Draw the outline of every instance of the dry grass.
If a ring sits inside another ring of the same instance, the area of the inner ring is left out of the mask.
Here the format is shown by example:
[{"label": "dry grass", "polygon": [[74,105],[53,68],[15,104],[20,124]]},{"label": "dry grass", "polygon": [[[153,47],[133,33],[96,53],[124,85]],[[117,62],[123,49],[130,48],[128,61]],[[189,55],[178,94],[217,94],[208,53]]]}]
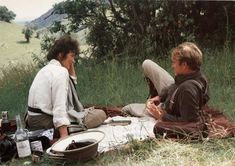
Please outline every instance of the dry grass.
[{"label": "dry grass", "polygon": [[[122,149],[102,154],[90,161],[85,163],[60,163],[66,165],[84,165],[119,166],[146,165],[150,166],[163,165],[178,165],[187,166],[185,165],[202,166],[213,165],[231,166],[235,165],[235,137],[230,139],[214,140],[205,140],[204,142],[190,143],[183,141],[179,142],[168,140],[160,140],[156,139],[143,142],[132,141],[129,145]],[[89,61],[78,64],[78,81],[79,79],[78,91],[83,104],[119,105],[134,102],[145,102],[147,95],[147,87],[142,77],[140,68],[141,64],[133,65],[130,61],[119,63],[114,61],[108,63],[100,64]],[[235,93],[235,81],[234,52],[229,53],[216,51],[214,52],[207,52],[205,57],[204,70],[210,81],[211,98],[210,105],[219,108],[233,119],[235,119],[235,107],[234,103]],[[26,109],[28,89],[35,74],[36,70],[33,66],[20,66],[8,68],[1,71],[5,74],[0,80],[0,110],[9,110],[11,117],[17,113],[23,113]],[[0,44],[3,42],[7,43],[7,51],[4,46],[0,48],[0,65],[5,64],[11,60],[17,60],[26,62],[28,57],[25,57],[25,50],[30,52],[32,47],[28,48],[27,45],[16,43],[16,41],[24,40],[20,30],[11,29],[9,24],[0,22],[0,31],[1,39]],[[6,164],[11,165],[33,165],[30,158],[18,159]],[[54,165],[58,163],[50,160],[45,156],[37,165]],[[2,33],[7,34],[8,30],[10,36],[13,34],[20,35],[10,42],[13,44],[8,44],[8,37],[2,38]],[[160,65],[171,66],[163,61]],[[31,43],[36,46],[38,41]],[[22,47],[26,49],[21,52]]]},{"label": "dry grass", "polygon": [[15,24],[16,23],[8,23],[0,21],[0,34],[1,38],[0,43],[0,67],[19,63],[24,63],[24,64],[32,61],[32,52],[37,53],[41,52],[40,51],[40,40],[36,38],[32,37],[29,44],[24,41],[26,41],[23,34],[22,33],[23,26]]}]

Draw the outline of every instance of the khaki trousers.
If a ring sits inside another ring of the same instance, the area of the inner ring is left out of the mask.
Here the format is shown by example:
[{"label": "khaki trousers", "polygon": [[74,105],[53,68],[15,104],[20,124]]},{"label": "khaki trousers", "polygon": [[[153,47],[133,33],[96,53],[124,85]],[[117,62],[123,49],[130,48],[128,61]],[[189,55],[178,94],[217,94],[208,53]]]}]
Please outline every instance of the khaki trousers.
[{"label": "khaki trousers", "polygon": [[148,77],[152,82],[158,93],[159,95],[163,89],[167,87],[175,82],[173,77],[165,70],[157,64],[151,60],[148,59],[143,62],[142,66],[145,77]]},{"label": "khaki trousers", "polygon": [[[151,60],[148,60],[148,59],[143,62],[142,66],[145,77],[149,78],[152,82],[154,85],[154,86],[158,93],[159,94],[161,93],[162,89],[166,88],[172,84],[174,83],[174,78],[165,70],[157,64]],[[133,115],[134,116],[141,117],[150,116],[146,109],[146,105],[145,104],[137,103],[131,103],[133,104],[126,105],[126,106],[122,108],[122,112]]]},{"label": "khaki trousers", "polygon": [[[45,129],[54,128],[53,119],[53,117],[49,115],[45,114],[40,115],[32,116],[28,115],[28,119],[27,122],[30,129]],[[89,128],[93,128],[98,126],[102,124],[107,117],[105,112],[103,110],[97,109],[90,109],[89,108],[88,113],[84,118],[83,122],[85,126],[89,129]]]}]

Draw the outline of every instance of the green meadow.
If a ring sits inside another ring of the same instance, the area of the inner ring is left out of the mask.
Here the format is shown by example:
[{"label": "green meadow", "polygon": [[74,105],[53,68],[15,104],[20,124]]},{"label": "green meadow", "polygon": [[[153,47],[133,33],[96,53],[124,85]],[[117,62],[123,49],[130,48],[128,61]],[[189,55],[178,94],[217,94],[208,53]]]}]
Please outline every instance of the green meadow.
[{"label": "green meadow", "polygon": [[33,52],[35,53],[39,53],[40,51],[40,40],[36,38],[32,37],[30,41],[30,43],[26,43],[26,41],[23,34],[22,33],[23,26],[13,23],[8,23],[0,21],[0,67],[7,66],[8,64],[12,65],[13,64],[21,63],[22,64],[26,64],[32,61],[32,57],[31,56]]},{"label": "green meadow", "polygon": [[[162,140],[157,139],[140,142],[134,140],[125,148],[103,154],[88,162],[84,163],[69,163],[69,165],[165,165],[231,165],[235,165],[235,138],[218,140],[207,140],[197,143],[190,143],[182,141]],[[148,88],[146,83],[143,78],[141,67],[142,60],[126,58],[121,60],[116,59],[99,61],[81,59],[76,65],[78,80],[77,90],[83,104],[106,105],[124,105],[135,102],[141,103],[145,102],[148,95]],[[21,33],[22,27],[14,24],[0,23],[1,42],[0,53],[1,72],[0,83],[0,111],[9,111],[11,119],[17,114],[23,115],[27,106],[27,97],[29,88],[38,69],[31,59],[32,52],[40,50],[40,40],[33,38],[29,44],[24,43],[24,37]],[[210,100],[208,105],[219,109],[235,121],[235,66],[234,68],[235,56],[234,51],[228,49],[220,50],[215,49],[207,50],[202,48],[204,55],[203,71],[208,76],[210,87]],[[169,58],[163,59],[159,59],[152,55],[147,58],[154,60],[171,73],[171,66]],[[29,157],[7,163],[9,165],[31,165],[32,163]],[[49,159],[45,156],[37,165],[54,165],[58,163]],[[17,61],[16,64],[10,62]],[[5,43],[3,48],[2,43]]]}]

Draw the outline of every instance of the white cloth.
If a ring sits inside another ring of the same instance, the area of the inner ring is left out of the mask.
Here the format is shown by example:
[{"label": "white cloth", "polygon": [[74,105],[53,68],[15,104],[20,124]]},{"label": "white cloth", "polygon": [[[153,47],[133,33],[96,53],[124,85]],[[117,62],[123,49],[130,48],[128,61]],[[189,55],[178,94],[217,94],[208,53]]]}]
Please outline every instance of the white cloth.
[{"label": "white cloth", "polygon": [[[119,118],[124,119],[131,120],[131,124],[124,126],[120,125],[112,126],[111,122],[110,124],[102,125],[98,127],[93,129],[89,129],[89,131],[92,130],[97,130],[101,131],[105,133],[105,136],[103,140],[99,143],[98,148],[98,152],[105,152],[111,150],[120,148],[122,144],[123,145],[129,142],[134,139],[137,140],[144,140],[148,138],[154,138],[155,136],[153,132],[153,128],[157,121],[157,120],[151,117],[144,117],[140,118],[134,117],[116,117],[118,116],[114,117],[113,118]],[[104,122],[108,122],[112,120],[113,119],[109,118]]]},{"label": "white cloth", "polygon": [[[57,128],[63,125],[69,125],[70,121],[69,117],[67,113],[67,103],[69,84],[69,74],[67,69],[61,66],[60,62],[54,59],[53,59],[44,67],[38,72],[30,88],[29,93],[28,102],[28,106],[35,108],[41,109],[44,112],[48,114],[53,115],[53,121],[55,128]],[[29,115],[35,115],[35,113],[29,112],[28,111]]]}]

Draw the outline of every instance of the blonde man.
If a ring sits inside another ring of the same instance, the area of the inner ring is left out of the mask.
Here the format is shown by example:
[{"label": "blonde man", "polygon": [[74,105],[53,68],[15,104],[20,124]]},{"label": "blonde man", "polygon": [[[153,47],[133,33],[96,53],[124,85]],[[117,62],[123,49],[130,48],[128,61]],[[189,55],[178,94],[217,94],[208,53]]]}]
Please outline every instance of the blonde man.
[{"label": "blonde man", "polygon": [[[171,77],[165,70],[151,60],[145,60],[142,65],[144,72],[145,76],[151,81],[155,88],[158,93],[158,95],[149,99],[147,103],[147,109],[151,115],[155,118],[159,120],[168,121],[198,121],[201,107],[205,105],[209,99],[208,94],[208,85],[206,77],[202,73],[200,69],[202,62],[202,53],[198,47],[194,43],[186,42],[179,45],[173,49],[171,57],[172,65],[175,74],[175,78]],[[162,103],[159,105],[155,104],[157,103]]]}]

